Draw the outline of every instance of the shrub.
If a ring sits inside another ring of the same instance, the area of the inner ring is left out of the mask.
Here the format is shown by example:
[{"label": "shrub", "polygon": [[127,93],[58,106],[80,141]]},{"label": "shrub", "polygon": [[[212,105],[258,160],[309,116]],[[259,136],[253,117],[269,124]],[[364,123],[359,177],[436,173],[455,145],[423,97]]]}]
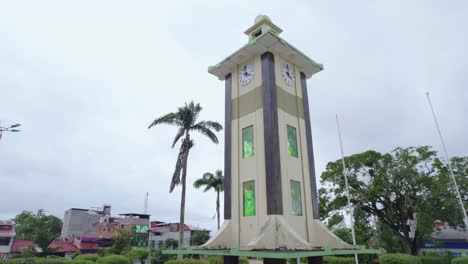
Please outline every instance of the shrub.
[{"label": "shrub", "polygon": [[223,264],[223,257],[219,256],[210,256],[206,259],[209,263],[210,264]]},{"label": "shrub", "polygon": [[407,254],[391,253],[393,254],[384,254],[379,257],[380,261],[381,264],[422,264],[421,258],[419,257]]},{"label": "shrub", "polygon": [[325,264],[354,264],[355,262],[355,261],[354,257],[347,257],[329,256],[325,256],[323,260]]},{"label": "shrub", "polygon": [[[224,260],[222,256],[210,256],[206,259],[209,263],[210,264],[223,264],[224,262]],[[247,257],[239,257],[239,264],[249,264],[249,261]]]},{"label": "shrub", "polygon": [[188,259],[182,259],[180,260],[176,259],[178,260],[169,260],[164,263],[165,264],[209,264],[211,263],[207,260]]},{"label": "shrub", "polygon": [[52,256],[45,258],[40,258],[38,257],[34,258],[34,263],[37,264],[65,264],[66,259],[62,257]]},{"label": "shrub", "polygon": [[97,263],[102,264],[132,264],[130,260],[126,257],[121,255],[109,255],[111,256],[106,256],[98,259],[97,262]]},{"label": "shrub", "polygon": [[468,264],[468,256],[463,256],[465,257],[461,257],[452,259],[451,264]]},{"label": "shrub", "polygon": [[249,264],[249,261],[247,257],[239,257],[239,264]]},{"label": "shrub", "polygon": [[427,256],[422,256],[420,257],[422,262],[422,264],[450,264],[450,258],[445,256],[429,256],[425,255]]},{"label": "shrub", "polygon": [[97,254],[81,254],[83,255],[78,255],[73,259],[76,260],[86,260],[94,262],[95,262],[101,257]]},{"label": "shrub", "polygon": [[76,260],[72,259],[74,260],[67,260],[66,259],[65,264],[95,264],[97,263],[89,260]]},{"label": "shrub", "polygon": [[35,263],[35,259],[33,258],[14,258],[10,259],[0,260],[0,264],[33,264]]}]

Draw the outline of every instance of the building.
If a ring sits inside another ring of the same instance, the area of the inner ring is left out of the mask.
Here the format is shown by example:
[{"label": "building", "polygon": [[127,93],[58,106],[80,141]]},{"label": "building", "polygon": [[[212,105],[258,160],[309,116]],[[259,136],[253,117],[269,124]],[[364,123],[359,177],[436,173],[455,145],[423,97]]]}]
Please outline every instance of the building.
[{"label": "building", "polygon": [[[171,240],[178,241],[179,237],[180,223],[169,223],[157,221],[151,222],[151,227],[149,231],[149,236],[150,246],[153,248],[159,248],[163,246],[167,240]],[[185,247],[192,245],[192,239],[194,232],[198,231],[205,232],[208,239],[209,237],[209,231],[205,229],[200,228],[187,225],[184,225],[184,237],[182,246]]]},{"label": "building", "polygon": [[[61,240],[54,240],[48,247],[55,249],[53,255],[69,258],[76,252],[79,250],[71,241]],[[29,247],[34,247],[36,252],[42,252],[38,245],[34,244],[33,241],[25,240],[14,240],[9,257],[16,254],[20,254],[23,250]]]},{"label": "building", "polygon": [[15,240],[13,243],[10,253],[9,257],[13,256],[11,255],[19,254],[25,249],[29,247],[33,247],[36,252],[42,252],[41,248],[37,245],[32,242],[34,241],[26,240]]},{"label": "building", "polygon": [[[92,226],[100,221],[101,217],[111,214],[111,205],[104,205],[103,208],[92,208],[88,209],[76,208],[72,208],[66,211],[64,217],[62,229],[61,234],[61,238],[70,238],[79,237],[83,236],[83,232],[88,229]],[[87,236],[93,235],[88,233]]]},{"label": "building", "polygon": [[92,254],[96,253],[101,249],[108,248],[112,246],[114,242],[113,243],[113,239],[109,238],[86,237],[80,237],[82,238],[75,237],[73,243],[78,249],[79,250],[81,254]]},{"label": "building", "polygon": [[72,255],[79,250],[71,241],[61,240],[57,240],[52,242],[49,246],[51,248],[55,249],[55,252],[52,254],[59,256],[71,259]]},{"label": "building", "polygon": [[[149,231],[149,236],[150,246],[154,248],[158,248],[162,247],[167,240],[173,240],[178,241],[179,237],[180,223],[168,223],[156,221],[151,222],[151,227]],[[190,246],[191,235],[191,231],[188,225],[184,225],[184,237],[182,245],[184,247]]]},{"label": "building", "polygon": [[455,229],[450,227],[444,222],[439,222],[436,229],[432,235],[433,241],[424,243],[421,249],[421,252],[435,252],[441,254],[447,252],[451,252],[454,257],[458,257],[468,255],[468,234],[466,230],[459,229]]},{"label": "building", "polygon": [[148,233],[150,223],[149,219],[150,215],[146,214],[130,213],[125,213],[123,214],[119,214],[119,217],[115,217],[107,216],[101,218],[100,222],[95,225],[97,229],[96,233],[96,237],[101,238],[112,238],[116,237],[119,233],[119,231],[132,231],[134,235],[133,234],[132,241],[132,246],[139,247],[145,247],[147,246],[149,234]]},{"label": "building", "polygon": [[10,253],[13,245],[13,241],[16,234],[14,228],[14,224],[16,224],[12,221],[0,221],[0,259],[7,258],[7,257]]}]

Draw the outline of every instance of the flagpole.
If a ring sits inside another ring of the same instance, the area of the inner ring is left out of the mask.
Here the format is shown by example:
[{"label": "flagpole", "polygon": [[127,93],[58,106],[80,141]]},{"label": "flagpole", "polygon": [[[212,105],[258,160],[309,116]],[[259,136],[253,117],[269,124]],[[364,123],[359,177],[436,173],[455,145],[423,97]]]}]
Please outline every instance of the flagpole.
[{"label": "flagpole", "polygon": [[430,99],[429,92],[426,92],[426,94],[432,113],[439,136],[443,148],[447,163],[450,173],[451,179],[455,188],[456,195],[458,199],[460,206],[462,210],[462,214],[464,217],[465,228],[468,234],[468,218],[459,190],[458,185],[455,178],[448,153],[443,139],[437,119]]},{"label": "flagpole", "polygon": [[[347,199],[348,206],[350,218],[351,228],[352,235],[353,245],[356,246],[356,241],[354,225],[354,217],[353,208],[351,204],[350,197],[348,182],[348,179],[346,175],[346,167],[344,159],[344,155],[342,142],[340,128],[339,123],[338,116],[336,113],[336,120],[337,124],[340,147],[341,152],[343,169],[342,171],[345,182],[345,184]],[[355,264],[359,264],[357,254],[354,254],[355,258]]]}]

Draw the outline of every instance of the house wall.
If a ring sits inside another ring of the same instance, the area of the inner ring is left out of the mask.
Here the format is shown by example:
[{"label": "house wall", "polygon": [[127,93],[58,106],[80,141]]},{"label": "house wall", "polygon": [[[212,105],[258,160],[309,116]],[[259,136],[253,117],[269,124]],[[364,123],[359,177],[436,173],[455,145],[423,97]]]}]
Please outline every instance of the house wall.
[{"label": "house wall", "polygon": [[[173,232],[164,232],[160,234],[162,235],[155,235],[154,233],[150,233],[150,238],[149,236],[150,244],[153,248],[158,248],[163,245],[166,240],[170,239],[178,241],[179,237],[179,233],[180,232],[177,231]],[[184,234],[184,240],[182,246],[186,247],[190,246],[191,232],[189,231],[185,231]]]},{"label": "house wall", "polygon": [[69,238],[74,236],[78,236],[78,237],[82,236],[83,231],[90,227],[94,224],[98,223],[101,215],[95,214],[90,214],[87,210],[75,209],[70,209],[65,212],[61,235],[62,238]]}]

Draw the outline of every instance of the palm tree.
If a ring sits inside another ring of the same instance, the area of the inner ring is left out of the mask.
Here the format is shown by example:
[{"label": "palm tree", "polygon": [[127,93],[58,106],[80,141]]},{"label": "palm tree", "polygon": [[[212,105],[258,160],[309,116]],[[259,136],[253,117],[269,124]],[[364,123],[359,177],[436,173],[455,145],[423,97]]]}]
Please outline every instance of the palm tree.
[{"label": "palm tree", "polygon": [[[187,164],[190,149],[194,146],[193,142],[190,136],[190,131],[196,131],[209,138],[213,142],[217,144],[218,140],[212,129],[219,131],[223,128],[219,123],[211,121],[201,121],[197,122],[198,116],[202,109],[202,107],[197,103],[196,105],[193,101],[178,108],[177,112],[169,113],[156,119],[150,124],[148,128],[161,124],[171,125],[178,127],[178,130],[172,144],[172,149],[179,140],[183,137],[174,172],[172,178],[169,191],[171,193],[174,189],[176,185],[181,184],[182,186],[180,214],[179,239],[178,243],[180,250],[182,247],[183,238],[184,232],[185,200],[186,186]],[[183,255],[179,254],[177,258],[181,259]]]},{"label": "palm tree", "polygon": [[216,207],[217,217],[217,225],[218,231],[220,228],[220,192],[224,192],[224,175],[223,175],[221,170],[217,170],[213,176],[213,174],[208,172],[204,174],[202,178],[199,179],[194,182],[194,187],[196,188],[200,188],[201,186],[205,186],[204,192],[209,191],[207,190],[214,189],[217,193]]}]

